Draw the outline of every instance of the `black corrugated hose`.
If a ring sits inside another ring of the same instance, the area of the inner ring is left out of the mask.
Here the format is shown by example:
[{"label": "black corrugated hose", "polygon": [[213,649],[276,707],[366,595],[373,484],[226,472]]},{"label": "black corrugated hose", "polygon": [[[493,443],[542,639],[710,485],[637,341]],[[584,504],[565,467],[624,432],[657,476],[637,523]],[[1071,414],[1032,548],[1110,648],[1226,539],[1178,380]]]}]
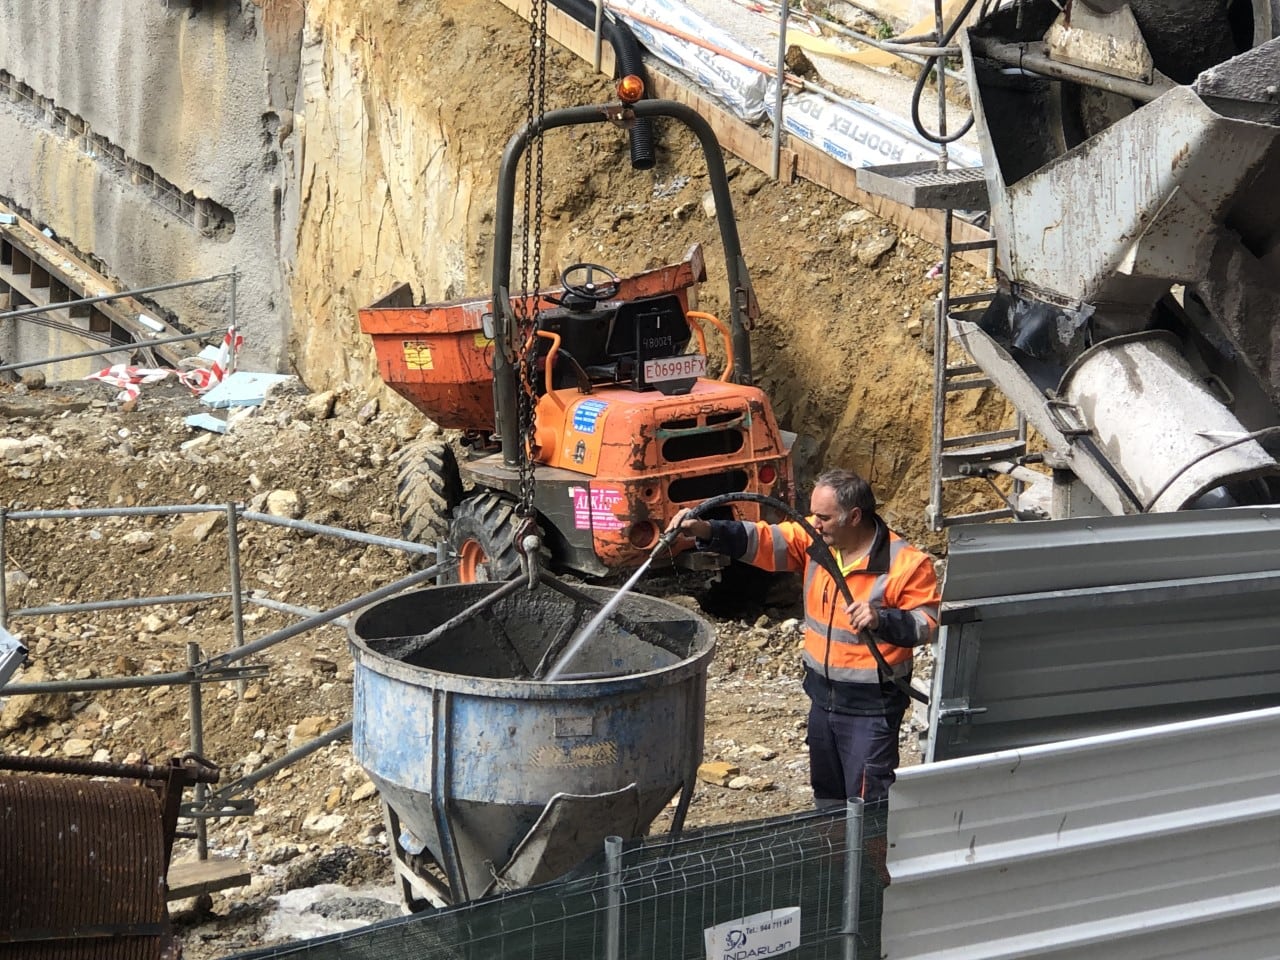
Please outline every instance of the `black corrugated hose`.
[{"label": "black corrugated hose", "polygon": [[[630,28],[609,14],[602,19],[602,37],[610,43],[615,55],[615,79],[631,75],[639,76],[644,83],[647,96],[649,81],[643,61],[641,45]],[[652,169],[656,160],[654,122],[652,118],[636,119],[630,130],[630,156],[633,169],[642,170]],[[595,3],[590,0],[550,0],[555,6],[588,28],[595,29]]]}]

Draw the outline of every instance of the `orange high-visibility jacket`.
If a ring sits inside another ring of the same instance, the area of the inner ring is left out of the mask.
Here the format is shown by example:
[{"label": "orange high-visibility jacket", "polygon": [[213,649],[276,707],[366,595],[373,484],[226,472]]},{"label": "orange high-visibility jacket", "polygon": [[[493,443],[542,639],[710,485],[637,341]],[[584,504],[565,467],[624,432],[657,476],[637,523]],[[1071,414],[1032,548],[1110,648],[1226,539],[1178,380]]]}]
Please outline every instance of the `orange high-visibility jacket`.
[{"label": "orange high-visibility jacket", "polygon": [[[704,548],[715,549],[766,570],[803,572],[805,617],[803,659],[807,669],[806,690],[820,702],[823,690],[832,709],[873,710],[887,696],[903,701],[906,696],[894,693],[869,649],[854,632],[845,609],[847,603],[829,573],[809,558],[810,535],[799,524],[788,521],[772,524],[766,522],[712,521],[713,534]],[[936,633],[940,596],[932,559],[894,533],[877,517],[875,538],[867,555],[844,567],[845,580],[854,598],[877,607],[880,623],[872,636],[894,676],[907,679],[911,673],[913,647],[930,642]]]}]

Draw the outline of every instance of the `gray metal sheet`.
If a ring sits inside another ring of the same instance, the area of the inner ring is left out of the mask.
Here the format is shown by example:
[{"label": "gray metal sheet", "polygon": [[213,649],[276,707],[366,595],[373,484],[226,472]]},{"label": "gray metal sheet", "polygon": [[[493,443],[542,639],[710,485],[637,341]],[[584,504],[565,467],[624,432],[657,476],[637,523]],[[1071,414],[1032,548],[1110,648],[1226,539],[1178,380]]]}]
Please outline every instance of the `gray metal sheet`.
[{"label": "gray metal sheet", "polygon": [[939,760],[1280,704],[1280,511],[1268,507],[954,528],[944,589],[928,757]]},{"label": "gray metal sheet", "polygon": [[1280,569],[1280,507],[1268,506],[996,525],[967,525],[951,527],[945,601],[1129,583],[1256,572]]},{"label": "gray metal sheet", "polygon": [[1213,957],[1217,960],[1261,960],[1277,956],[1280,928],[1280,709],[1187,722],[902,769],[890,795],[888,868],[893,880],[885,895],[883,947],[888,960],[956,960],[1036,957],[1051,960],[1088,955],[1091,960]]},{"label": "gray metal sheet", "polygon": [[957,167],[939,171],[936,161],[919,161],[906,163],[864,167],[856,169],[856,181],[859,188],[914,208],[985,210],[987,206],[987,186],[985,172],[980,168]]}]

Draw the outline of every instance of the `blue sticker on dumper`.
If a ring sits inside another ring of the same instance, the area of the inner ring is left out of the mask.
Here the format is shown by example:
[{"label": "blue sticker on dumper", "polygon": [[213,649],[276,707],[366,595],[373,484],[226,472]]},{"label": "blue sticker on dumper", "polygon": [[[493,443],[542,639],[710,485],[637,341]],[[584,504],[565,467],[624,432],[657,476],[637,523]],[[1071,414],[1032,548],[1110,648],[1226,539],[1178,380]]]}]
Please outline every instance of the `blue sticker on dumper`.
[{"label": "blue sticker on dumper", "polygon": [[573,429],[581,433],[593,434],[596,428],[596,424],[601,414],[608,405],[605,401],[588,399],[582,401],[575,407],[572,422]]}]

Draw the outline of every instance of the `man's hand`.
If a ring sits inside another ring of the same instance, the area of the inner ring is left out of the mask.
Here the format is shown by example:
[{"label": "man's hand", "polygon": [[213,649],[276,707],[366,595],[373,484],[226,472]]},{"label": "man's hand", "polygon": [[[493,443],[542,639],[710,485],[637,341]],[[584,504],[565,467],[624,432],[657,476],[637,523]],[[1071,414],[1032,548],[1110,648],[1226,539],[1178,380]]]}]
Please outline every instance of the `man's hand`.
[{"label": "man's hand", "polygon": [[876,608],[865,602],[856,600],[847,606],[846,610],[852,627],[855,632],[860,632],[864,630],[874,631],[879,625],[880,619]]},{"label": "man's hand", "polygon": [[691,510],[686,508],[681,510],[673,517],[666,530],[666,534],[672,536],[693,537],[704,540],[709,539],[711,535],[711,527],[710,522],[690,517]]}]

